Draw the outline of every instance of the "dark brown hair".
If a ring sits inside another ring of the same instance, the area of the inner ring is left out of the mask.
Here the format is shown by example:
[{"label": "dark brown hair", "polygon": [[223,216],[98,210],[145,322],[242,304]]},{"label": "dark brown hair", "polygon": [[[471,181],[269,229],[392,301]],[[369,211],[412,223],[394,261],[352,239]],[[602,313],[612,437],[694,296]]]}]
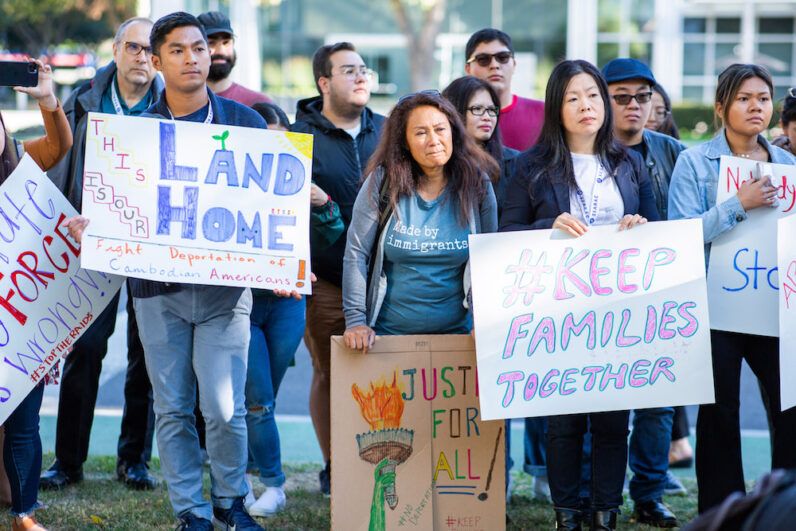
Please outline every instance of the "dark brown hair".
[{"label": "dark brown hair", "polygon": [[[494,89],[489,83],[473,76],[463,76],[451,82],[441,94],[452,103],[458,112],[464,124],[466,125],[468,106],[473,97],[482,90],[487,92],[495,107],[500,110],[500,101]],[[483,144],[484,148],[499,165],[503,162],[503,146],[499,129],[499,112],[495,128],[490,138]],[[496,185],[501,177],[499,166],[497,173],[490,174],[491,182]]]},{"label": "dark brown hair", "polygon": [[722,116],[716,115],[722,121],[724,126],[727,125],[729,110],[737,95],[743,83],[747,80],[753,78],[758,78],[765,82],[768,87],[772,100],[774,92],[772,79],[770,74],[766,68],[762,66],[753,64],[743,64],[737,63],[729,66],[718,76],[718,82],[716,90],[715,103],[722,105]]},{"label": "dark brown hair", "polygon": [[321,90],[318,82],[321,77],[331,77],[332,64],[330,59],[333,54],[339,51],[349,51],[356,52],[356,49],[352,43],[348,42],[339,42],[333,44],[323,45],[316,50],[313,56],[312,62],[314,78],[319,94]]},{"label": "dark brown hair", "polygon": [[[452,136],[452,153],[443,170],[448,182],[447,186],[460,209],[460,222],[466,226],[472,209],[477,207],[487,193],[484,173],[490,174],[496,170],[497,163],[470,138],[456,110],[450,102],[438,94],[420,92],[402,98],[393,109],[384,125],[380,141],[368,164],[365,174],[369,175],[382,167],[384,171],[385,187],[391,208],[396,211],[399,198],[410,196],[415,193],[422,171],[410,152],[406,138],[409,115],[418,107],[429,106],[438,110],[446,116],[450,124]],[[375,186],[375,181],[371,180],[371,186]]]},{"label": "dark brown hair", "polygon": [[15,143],[8,133],[3,121],[2,114],[0,112],[0,128],[2,128],[2,134],[5,138],[5,145],[3,150],[0,154],[0,184],[6,181],[6,180],[14,170],[19,161]]}]

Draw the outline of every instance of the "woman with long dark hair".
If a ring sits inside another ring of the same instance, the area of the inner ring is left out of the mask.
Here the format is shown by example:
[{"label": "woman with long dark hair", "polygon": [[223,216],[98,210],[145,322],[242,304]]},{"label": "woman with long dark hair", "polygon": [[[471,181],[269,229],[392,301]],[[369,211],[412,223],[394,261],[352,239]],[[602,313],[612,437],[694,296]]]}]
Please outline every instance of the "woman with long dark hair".
[{"label": "woman with long dark hair", "polygon": [[[744,182],[736,195],[720,203],[716,203],[721,156],[725,155],[781,164],[795,164],[796,160],[790,153],[772,145],[762,135],[770,123],[773,112],[773,82],[767,69],[751,64],[732,64],[719,75],[715,100],[715,113],[723,126],[712,140],[682,152],[673,171],[669,194],[669,219],[701,218],[708,265],[711,242],[747,219],[748,213],[752,209],[770,207],[776,203],[777,190],[768,178]],[[711,330],[711,342],[715,395],[715,404],[701,404],[697,420],[696,472],[698,485],[698,508],[701,513],[719,504],[732,492],[745,492],[739,423],[740,378],[742,361],[746,360],[765,392],[770,421],[773,426],[772,441],[772,468],[796,468],[796,409],[780,412],[779,338]]]},{"label": "woman with long dark hair", "polygon": [[344,259],[343,290],[343,307],[346,321],[345,342],[348,347],[365,351],[373,344],[376,335],[468,333],[472,327],[472,320],[464,304],[470,286],[465,270],[469,259],[468,238],[470,233],[493,232],[497,229],[496,201],[487,175],[497,171],[495,161],[470,138],[454,107],[435,90],[410,95],[399,100],[386,123],[380,142],[368,165],[367,176],[355,202]]},{"label": "woman with long dark hair", "polygon": [[452,81],[441,94],[452,103],[458,112],[464,124],[468,135],[498,163],[498,172],[490,175],[500,212],[505,196],[505,192],[512,177],[515,160],[519,152],[503,145],[498,127],[500,114],[500,101],[498,95],[489,83],[473,76],[464,76]]},{"label": "woman with long dark hair", "polygon": [[[3,447],[3,459],[10,482],[11,494],[12,531],[43,531],[44,527],[35,521],[34,512],[39,506],[37,498],[41,468],[42,452],[39,431],[39,411],[43,396],[44,380],[25,397],[4,423],[5,437]],[[43,65],[40,61],[34,61],[38,66],[38,84],[34,87],[15,87],[16,91],[26,93],[38,101],[45,127],[45,136],[31,141],[19,142],[9,136],[0,114],[0,185],[12,174],[24,152],[28,154],[44,172],[55,165],[72,146],[72,133],[62,108],[54,94],[51,67]]]},{"label": "woman with long dark hair", "polygon": [[[651,183],[644,162],[637,153],[626,150],[614,141],[611,109],[606,82],[597,68],[585,61],[562,61],[554,69],[547,84],[545,100],[545,120],[540,139],[534,148],[520,156],[500,221],[500,231],[556,228],[576,238],[585,234],[592,225],[617,224],[620,231],[659,218]],[[547,447],[547,472],[555,512],[557,529],[581,530],[584,513],[590,513],[591,530],[615,529],[618,509],[622,504],[622,493],[628,454],[628,410],[584,414],[558,415],[548,417]],[[583,507],[579,497],[583,438],[588,429],[592,435],[590,507]]]}]

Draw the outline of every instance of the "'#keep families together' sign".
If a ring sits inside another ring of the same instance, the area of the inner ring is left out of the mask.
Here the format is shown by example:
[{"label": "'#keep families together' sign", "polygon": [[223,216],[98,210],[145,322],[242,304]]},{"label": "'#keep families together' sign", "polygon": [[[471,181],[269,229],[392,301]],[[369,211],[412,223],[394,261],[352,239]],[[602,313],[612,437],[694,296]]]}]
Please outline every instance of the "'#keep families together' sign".
[{"label": "'#keep families together' sign", "polygon": [[168,282],[284,289],[309,294],[309,223],[312,135],[221,125],[89,113],[87,133],[82,213],[91,221],[83,237],[83,267],[132,277]]},{"label": "'#keep families together' sign", "polygon": [[616,226],[592,227],[585,236],[575,239],[553,229],[470,236],[475,328],[482,418],[492,419],[617,410],[714,402],[701,219],[648,224],[619,232]]}]

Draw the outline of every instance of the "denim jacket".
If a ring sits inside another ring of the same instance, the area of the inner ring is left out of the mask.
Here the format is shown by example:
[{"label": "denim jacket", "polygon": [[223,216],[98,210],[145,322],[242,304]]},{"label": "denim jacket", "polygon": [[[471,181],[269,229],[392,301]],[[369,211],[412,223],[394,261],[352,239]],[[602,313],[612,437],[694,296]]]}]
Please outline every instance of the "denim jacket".
[{"label": "denim jacket", "polygon": [[[711,242],[724,233],[743,221],[748,217],[736,194],[720,204],[716,205],[721,155],[733,156],[723,129],[711,140],[695,147],[686,150],[680,154],[673,172],[669,192],[669,220],[684,219],[701,217],[703,222],[703,236],[705,244],[705,258],[706,268],[709,261]],[[758,136],[758,143],[768,151],[772,163],[781,164],[796,164],[796,158],[789,153],[771,144],[762,136]]]}]

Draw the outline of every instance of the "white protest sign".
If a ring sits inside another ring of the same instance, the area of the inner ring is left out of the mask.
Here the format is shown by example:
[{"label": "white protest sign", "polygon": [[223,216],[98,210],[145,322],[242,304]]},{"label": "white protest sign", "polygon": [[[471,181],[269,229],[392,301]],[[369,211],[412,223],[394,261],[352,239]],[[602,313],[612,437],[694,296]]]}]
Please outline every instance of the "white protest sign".
[{"label": "white protest sign", "polygon": [[312,135],[220,125],[89,113],[87,134],[82,212],[91,221],[85,233],[83,267],[155,281],[295,290],[307,294],[311,292],[309,278],[309,236]]},{"label": "white protest sign", "polygon": [[796,214],[778,220],[778,261],[780,290],[779,295],[780,364],[781,390],[781,409],[784,410],[796,406],[796,387],[793,383],[793,379],[796,375]]},{"label": "white protest sign", "polygon": [[539,230],[470,236],[470,250],[481,413],[485,420],[668,406],[714,402],[714,398],[701,220],[649,223],[621,232],[614,226],[591,227],[585,236],[573,239],[556,230]]},{"label": "white protest sign", "polygon": [[[771,182],[778,190],[776,207],[759,207],[748,212],[748,218],[713,241],[711,247],[708,275],[708,290],[711,313],[711,329],[778,337],[777,219],[796,212],[796,166],[776,164],[762,164],[763,172],[771,171]],[[737,193],[742,183],[758,177],[758,162],[738,157],[721,156],[716,204],[720,204]]]},{"label": "white protest sign", "polygon": [[70,350],[71,346],[108,304],[121,286],[124,278],[81,269],[79,264],[80,248],[68,235],[61,222],[77,213],[31,158],[26,155],[0,189],[0,341],[2,364],[0,371],[0,425],[4,422],[34,387]]}]

